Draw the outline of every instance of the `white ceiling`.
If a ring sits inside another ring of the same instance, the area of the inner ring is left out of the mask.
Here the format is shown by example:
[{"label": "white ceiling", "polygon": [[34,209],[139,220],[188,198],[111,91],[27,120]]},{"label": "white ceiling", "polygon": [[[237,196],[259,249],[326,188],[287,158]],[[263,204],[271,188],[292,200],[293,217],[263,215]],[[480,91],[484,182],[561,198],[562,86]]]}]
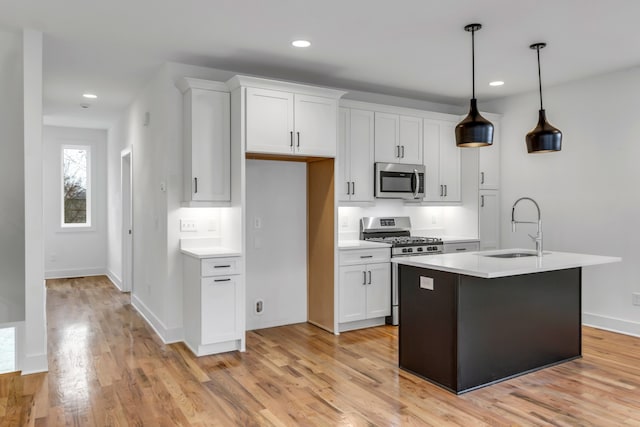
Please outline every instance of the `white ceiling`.
[{"label": "white ceiling", "polygon": [[[468,23],[479,22],[484,28],[476,34],[476,74],[477,96],[481,101],[537,89],[536,53],[528,48],[532,42],[545,41],[549,46],[541,51],[543,86],[549,86],[589,76],[640,65],[640,32],[635,21],[640,14],[640,1],[635,0],[420,0],[107,0],[0,0],[0,26],[9,30],[30,27],[45,33],[44,75],[45,115],[49,123],[104,127],[134,98],[136,92],[155,69],[167,60],[337,87],[464,105],[471,95],[471,38],[462,28]],[[101,97],[88,109],[80,108],[84,91],[93,91]],[[304,37],[314,44],[304,50],[292,48],[289,41]],[[507,83],[502,87],[490,88],[487,82],[500,79]]]}]

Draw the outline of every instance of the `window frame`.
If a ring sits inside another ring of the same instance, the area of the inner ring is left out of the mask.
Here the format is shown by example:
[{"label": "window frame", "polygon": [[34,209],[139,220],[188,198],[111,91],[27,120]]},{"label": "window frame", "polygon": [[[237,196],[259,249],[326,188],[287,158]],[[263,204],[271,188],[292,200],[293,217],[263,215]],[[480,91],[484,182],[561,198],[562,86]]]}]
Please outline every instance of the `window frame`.
[{"label": "window frame", "polygon": [[[60,220],[59,222],[61,231],[89,231],[94,229],[92,219],[92,146],[85,144],[75,144],[70,143],[61,145],[60,154],[60,172],[59,176],[60,182],[59,193],[60,211]],[[86,151],[86,223],[65,223],[65,201],[64,182],[65,178],[64,174],[65,152],[66,149],[82,150]]]}]

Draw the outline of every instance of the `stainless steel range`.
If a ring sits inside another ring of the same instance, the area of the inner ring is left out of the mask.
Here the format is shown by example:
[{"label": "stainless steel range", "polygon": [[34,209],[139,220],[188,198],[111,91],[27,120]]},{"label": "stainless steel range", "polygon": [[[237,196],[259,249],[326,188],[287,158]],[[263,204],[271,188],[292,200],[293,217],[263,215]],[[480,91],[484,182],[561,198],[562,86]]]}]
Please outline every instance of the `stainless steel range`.
[{"label": "stainless steel range", "polygon": [[[411,224],[410,217],[363,217],[360,222],[360,239],[364,240],[391,244],[391,257],[419,256],[443,253],[443,243],[441,239],[432,237],[411,236]],[[399,322],[398,295],[397,265],[393,264],[391,269],[392,273],[391,300],[391,316],[387,317],[387,323],[397,326]]]}]

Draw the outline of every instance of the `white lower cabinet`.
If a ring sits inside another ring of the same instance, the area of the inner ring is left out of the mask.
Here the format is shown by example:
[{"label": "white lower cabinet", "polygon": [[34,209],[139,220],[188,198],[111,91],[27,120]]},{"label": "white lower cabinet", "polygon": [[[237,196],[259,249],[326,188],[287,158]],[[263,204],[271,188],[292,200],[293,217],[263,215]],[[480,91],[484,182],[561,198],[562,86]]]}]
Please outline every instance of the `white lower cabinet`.
[{"label": "white lower cabinet", "polygon": [[339,332],[385,324],[385,316],[389,316],[391,311],[391,271],[389,259],[390,255],[390,249],[383,248],[368,250],[347,250],[341,251],[340,259],[339,292]]},{"label": "white lower cabinet", "polygon": [[480,245],[478,241],[469,241],[467,242],[462,242],[450,243],[444,242],[443,247],[443,253],[451,253],[472,252],[480,250]]},{"label": "white lower cabinet", "polygon": [[185,343],[195,355],[201,356],[236,350],[245,351],[244,322],[244,282],[240,267],[241,257],[217,258],[208,258],[200,259],[185,255],[183,256],[184,266],[183,323]]}]

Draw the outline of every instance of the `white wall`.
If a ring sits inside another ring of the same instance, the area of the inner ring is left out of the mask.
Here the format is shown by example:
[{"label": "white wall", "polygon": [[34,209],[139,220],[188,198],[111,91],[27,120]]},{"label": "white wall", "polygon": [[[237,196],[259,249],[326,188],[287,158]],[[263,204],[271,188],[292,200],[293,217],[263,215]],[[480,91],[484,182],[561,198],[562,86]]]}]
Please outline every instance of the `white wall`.
[{"label": "white wall", "polygon": [[[106,210],[107,189],[106,176],[106,153],[107,131],[101,130],[45,126],[43,130],[44,154],[44,211],[45,233],[45,278],[73,277],[89,275],[105,274],[107,241]],[[61,228],[61,187],[62,145],[82,145],[90,147],[91,194],[91,212],[92,220],[91,227],[87,229],[65,229]]]},{"label": "white wall", "polygon": [[[307,187],[306,163],[296,162],[246,160],[246,216],[247,220],[246,249],[246,302],[247,330],[258,329],[307,321]],[[256,314],[255,305],[258,300],[263,300],[263,313]]]},{"label": "white wall", "polygon": [[0,227],[0,323],[25,320],[25,251],[24,168],[23,119],[22,60],[22,37],[20,33],[0,31],[0,104],[0,129],[2,129],[2,153],[0,160]]},{"label": "white wall", "polygon": [[[623,257],[623,263],[583,268],[583,319],[585,323],[640,335],[640,307],[632,305],[632,292],[640,292],[640,228],[637,223],[640,216],[640,169],[638,165],[640,154],[638,113],[640,109],[640,68],[619,72],[544,89],[544,99],[548,119],[563,132],[562,152],[531,155],[526,153],[525,134],[536,125],[539,101],[535,92],[486,104],[485,109],[502,113],[501,170],[502,247],[534,247],[526,233],[536,230],[522,225],[515,234],[511,232],[509,221],[513,202],[521,196],[532,196],[541,206],[545,249],[617,256]],[[517,213],[519,218],[534,218],[533,208],[523,204]]]}]

